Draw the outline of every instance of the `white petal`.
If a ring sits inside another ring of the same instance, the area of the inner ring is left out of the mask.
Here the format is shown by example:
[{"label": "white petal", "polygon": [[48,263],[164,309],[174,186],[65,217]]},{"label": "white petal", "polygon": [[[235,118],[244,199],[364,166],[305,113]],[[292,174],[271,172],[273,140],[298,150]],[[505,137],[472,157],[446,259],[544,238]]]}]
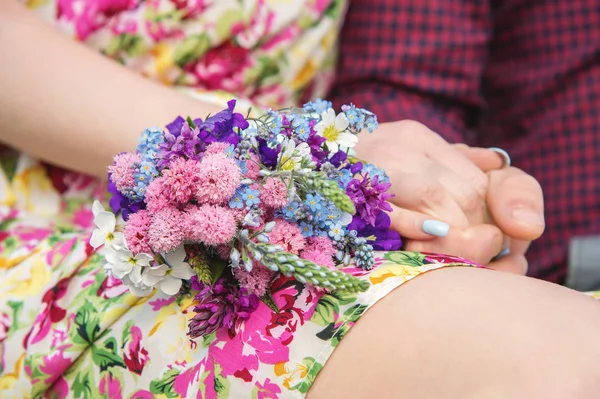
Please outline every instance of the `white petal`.
[{"label": "white petal", "polygon": [[336,142],[332,141],[327,141],[326,143],[329,151],[334,154],[338,152],[338,145]]},{"label": "white petal", "polygon": [[149,266],[150,264],[154,259],[151,255],[144,253],[138,253],[135,257],[135,258],[140,266]]},{"label": "white petal", "polygon": [[351,214],[343,212],[340,218],[340,224],[343,226],[350,224],[353,218]]},{"label": "white petal", "polygon": [[104,254],[106,261],[112,264],[114,264],[117,260],[116,252],[113,248],[109,247],[105,247],[104,250]]},{"label": "white petal", "polygon": [[101,230],[105,232],[113,232],[115,227],[116,221],[115,215],[110,212],[103,211],[99,213],[95,216],[94,221],[95,225]]},{"label": "white petal", "polygon": [[317,134],[321,136],[323,135],[323,130],[324,132],[325,126],[326,126],[324,122],[318,122],[320,123],[316,124],[314,128]]},{"label": "white petal", "polygon": [[329,108],[321,114],[322,121],[326,124],[324,125],[330,125],[334,124],[336,116],[335,114],[335,110],[331,108]]},{"label": "white petal", "polygon": [[141,267],[137,266],[134,266],[128,276],[130,280],[133,284],[138,285],[142,283],[142,271]]},{"label": "white petal", "polygon": [[186,254],[185,250],[183,246],[179,246],[178,248],[173,251],[172,252],[163,254],[167,263],[172,266],[182,263],[185,260]]},{"label": "white petal", "polygon": [[164,280],[161,281],[159,287],[162,292],[168,295],[174,295],[178,293],[182,285],[182,281],[179,279],[175,278],[171,276],[167,276]]},{"label": "white petal", "polygon": [[350,148],[355,146],[358,142],[358,137],[352,133],[346,132],[339,135],[338,140],[337,139],[338,144],[343,145]]},{"label": "white petal", "polygon": [[120,279],[121,279],[126,275],[130,273],[132,269],[132,265],[131,264],[127,262],[117,261],[117,262],[113,264],[112,271],[114,276]]},{"label": "white petal", "polygon": [[152,288],[147,286],[142,285],[140,286],[129,286],[129,290],[131,294],[137,297],[144,297],[148,296],[152,291]]},{"label": "white petal", "polygon": [[168,269],[167,265],[162,265],[155,268],[148,268],[142,276],[142,282],[149,286],[153,286],[162,280],[165,276],[165,274]]},{"label": "white petal", "polygon": [[92,233],[89,243],[95,249],[104,244],[105,242],[105,233],[98,229],[95,229]]},{"label": "white petal", "polygon": [[117,259],[127,262],[133,255],[130,251],[120,248],[114,248],[117,250],[115,251]]},{"label": "white petal", "polygon": [[341,113],[336,116],[335,121],[335,127],[337,131],[345,131],[349,125],[349,121],[344,113]]},{"label": "white petal", "polygon": [[187,280],[191,278],[191,277],[195,275],[195,273],[188,263],[183,262],[173,267],[171,275],[180,279],[184,279]]},{"label": "white petal", "polygon": [[96,216],[98,213],[106,211],[105,210],[105,209],[101,203],[97,200],[95,200],[92,206],[92,211],[94,216]]},{"label": "white petal", "polygon": [[114,239],[110,240],[110,244],[113,248],[118,249],[123,249],[127,250],[126,244],[125,243],[124,234],[120,232],[114,232],[113,234],[113,238]]}]

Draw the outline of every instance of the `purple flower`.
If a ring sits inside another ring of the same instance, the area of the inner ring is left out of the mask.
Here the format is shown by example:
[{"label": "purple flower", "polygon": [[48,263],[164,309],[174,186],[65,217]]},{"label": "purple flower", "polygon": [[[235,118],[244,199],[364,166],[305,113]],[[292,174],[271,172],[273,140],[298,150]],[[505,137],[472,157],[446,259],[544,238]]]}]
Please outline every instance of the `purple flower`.
[{"label": "purple flower", "polygon": [[220,278],[212,287],[209,285],[199,284],[201,289],[195,298],[200,303],[194,307],[195,316],[190,321],[188,334],[192,339],[208,335],[223,327],[227,328],[230,336],[234,336],[237,328],[242,321],[248,319],[251,313],[257,309],[259,304],[259,298],[253,294],[248,294],[245,288],[241,288],[224,278]]},{"label": "purple flower", "polygon": [[351,223],[347,226],[348,230],[356,230],[359,237],[367,237],[374,236],[375,240],[373,241],[369,240],[368,243],[372,245],[375,250],[393,251],[401,249],[402,245],[402,241],[399,233],[390,229],[390,216],[385,212],[380,212],[377,217],[373,226],[367,225],[359,216],[355,215]]},{"label": "purple flower", "polygon": [[386,201],[394,195],[387,192],[391,185],[390,183],[378,183],[378,175],[371,179],[366,174],[361,181],[355,178],[350,181],[346,188],[346,193],[355,205],[358,216],[371,226],[375,226],[375,222],[377,217],[382,210],[392,211],[391,205]]},{"label": "purple flower", "polygon": [[236,145],[238,144],[241,138],[234,128],[238,128],[242,130],[248,128],[249,124],[242,114],[233,112],[236,104],[236,100],[230,100],[228,103],[228,108],[208,118],[203,122],[198,125],[200,132],[199,138],[206,143],[217,142],[225,142]]},{"label": "purple flower", "polygon": [[307,142],[310,148],[312,157],[315,162],[319,165],[327,158],[328,152],[322,149],[322,144],[327,140],[325,137],[318,135],[314,127],[317,121],[312,119],[309,124],[310,126],[310,133]]},{"label": "purple flower", "polygon": [[338,167],[346,160],[347,156],[346,152],[342,151],[338,151],[337,153],[332,156],[329,160],[330,163],[336,167]]},{"label": "purple flower", "polygon": [[184,118],[180,116],[178,116],[174,121],[167,125],[166,126],[166,127],[170,134],[174,136],[174,137],[178,137],[181,131],[183,126],[186,122]]},{"label": "purple flower", "polygon": [[358,162],[354,164],[353,164],[350,169],[351,173],[354,175],[361,172],[363,168],[363,166],[362,162]]},{"label": "purple flower", "polygon": [[277,164],[277,160],[280,150],[280,145],[275,148],[270,148],[267,144],[266,140],[261,138],[257,138],[259,155],[263,164],[268,168],[274,169]]},{"label": "purple flower", "polygon": [[158,160],[157,167],[161,170],[169,166],[172,161],[177,158],[192,159],[198,159],[200,153],[204,150],[202,141],[198,138],[198,128],[192,129],[185,120],[181,125],[180,132],[176,135],[171,133],[171,130],[165,133],[165,142],[159,146]]},{"label": "purple flower", "polygon": [[135,213],[141,209],[145,208],[145,204],[142,202],[135,202],[130,199],[119,192],[116,186],[112,181],[109,173],[108,186],[108,191],[111,195],[109,202],[109,204],[114,214],[118,214],[120,211],[124,220],[127,221],[131,213]]}]

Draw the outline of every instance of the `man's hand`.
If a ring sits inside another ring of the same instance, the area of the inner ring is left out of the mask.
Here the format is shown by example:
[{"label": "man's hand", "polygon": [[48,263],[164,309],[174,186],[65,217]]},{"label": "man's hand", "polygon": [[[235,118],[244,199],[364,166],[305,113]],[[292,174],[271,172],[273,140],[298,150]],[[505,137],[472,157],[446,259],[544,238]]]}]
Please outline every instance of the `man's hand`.
[{"label": "man's hand", "polygon": [[[524,255],[530,241],[539,237],[544,229],[542,190],[535,179],[516,168],[502,168],[502,158],[492,151],[472,148],[462,145],[452,145],[420,123],[412,121],[402,121],[381,125],[375,135],[364,135],[356,149],[358,157],[384,168],[392,180],[392,227],[400,232],[407,240],[406,250],[446,253],[464,257],[492,267],[516,273],[524,273],[527,267]],[[444,238],[427,233],[432,229],[423,228],[426,221],[432,219],[447,223],[449,227]],[[491,264],[491,260],[509,244],[510,254]]]}]

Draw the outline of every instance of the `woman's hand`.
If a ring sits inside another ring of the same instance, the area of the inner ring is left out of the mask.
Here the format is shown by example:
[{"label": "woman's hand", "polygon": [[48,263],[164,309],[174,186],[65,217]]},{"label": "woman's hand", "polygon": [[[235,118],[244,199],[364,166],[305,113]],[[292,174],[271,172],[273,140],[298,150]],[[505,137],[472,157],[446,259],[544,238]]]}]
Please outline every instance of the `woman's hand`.
[{"label": "woman's hand", "polygon": [[539,237],[544,229],[542,190],[535,179],[516,168],[502,168],[502,158],[492,151],[452,145],[420,123],[412,121],[401,121],[381,125],[376,134],[362,136],[356,149],[358,157],[384,168],[392,180],[391,192],[396,195],[393,199],[392,226],[408,239],[406,246],[407,250],[447,253],[468,258],[486,265],[507,245],[512,245],[510,254],[491,266],[518,273],[524,273],[526,268],[524,253],[530,241]]}]

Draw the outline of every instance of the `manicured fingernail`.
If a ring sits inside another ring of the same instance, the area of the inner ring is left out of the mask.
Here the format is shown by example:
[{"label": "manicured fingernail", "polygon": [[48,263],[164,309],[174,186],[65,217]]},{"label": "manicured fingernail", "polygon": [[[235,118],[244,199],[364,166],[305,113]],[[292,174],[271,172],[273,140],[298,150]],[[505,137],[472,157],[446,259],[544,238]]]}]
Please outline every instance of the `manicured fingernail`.
[{"label": "manicured fingernail", "polygon": [[427,220],[423,222],[422,229],[427,234],[438,237],[445,237],[448,233],[449,229],[449,225],[443,222],[435,220]]},{"label": "manicured fingernail", "polygon": [[543,215],[536,212],[531,209],[520,207],[522,208],[517,208],[512,211],[512,216],[513,218],[522,222],[526,224],[537,226],[543,226],[545,223]]},{"label": "manicured fingernail", "polygon": [[509,255],[511,253],[510,248],[505,248],[501,251],[491,260],[493,261],[498,260],[504,257],[505,256]]}]

